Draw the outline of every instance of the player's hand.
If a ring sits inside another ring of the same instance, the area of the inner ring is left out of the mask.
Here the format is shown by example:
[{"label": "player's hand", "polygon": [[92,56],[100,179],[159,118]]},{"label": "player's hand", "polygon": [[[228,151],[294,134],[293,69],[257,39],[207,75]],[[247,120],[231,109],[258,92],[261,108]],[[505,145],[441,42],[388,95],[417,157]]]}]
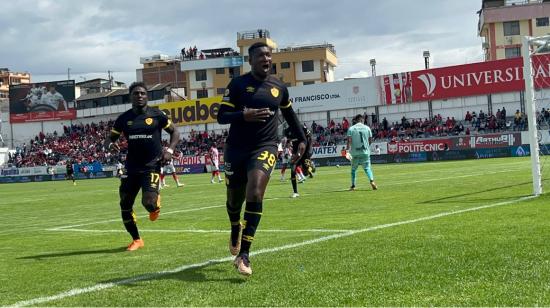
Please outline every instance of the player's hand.
[{"label": "player's hand", "polygon": [[108,151],[109,151],[113,153],[115,153],[115,154],[120,152],[120,146],[116,143],[114,142],[110,142],[112,143],[109,143],[108,147]]},{"label": "player's hand", "polygon": [[171,153],[166,151],[165,149],[163,152],[162,158],[162,162],[161,160],[162,165],[165,165],[169,163],[172,158],[172,154]]},{"label": "player's hand", "polygon": [[305,152],[306,146],[305,142],[300,142],[297,149],[297,152],[293,154],[291,162],[294,163],[300,159],[304,154]]},{"label": "player's hand", "polygon": [[243,117],[246,122],[265,122],[268,118],[274,114],[275,113],[268,108],[254,109],[256,108],[245,108],[243,111]]},{"label": "player's hand", "polygon": [[352,156],[350,152],[348,151],[346,151],[345,158],[350,161],[351,161],[353,157]]}]

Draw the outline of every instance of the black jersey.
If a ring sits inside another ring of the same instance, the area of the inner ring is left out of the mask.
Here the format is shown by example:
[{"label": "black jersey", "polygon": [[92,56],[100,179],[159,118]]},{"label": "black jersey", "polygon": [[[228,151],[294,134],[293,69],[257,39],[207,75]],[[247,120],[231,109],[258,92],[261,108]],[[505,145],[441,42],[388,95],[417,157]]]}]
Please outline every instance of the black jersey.
[{"label": "black jersey", "polygon": [[71,163],[67,163],[66,166],[66,173],[69,174],[73,174],[74,172],[73,168],[73,164]]},{"label": "black jersey", "polygon": [[126,162],[126,169],[128,173],[136,173],[152,171],[160,172],[162,153],[161,137],[162,129],[167,128],[171,123],[167,116],[157,108],[147,107],[144,114],[137,114],[131,109],[120,115],[116,120],[113,126],[112,132],[119,134],[123,132],[128,142],[128,152]]},{"label": "black jersey", "polygon": [[275,113],[263,122],[246,122],[242,119],[231,124],[228,137],[226,142],[229,146],[247,149],[253,149],[267,145],[277,145],[277,114],[279,107],[283,108],[287,108],[291,105],[287,87],[279,80],[272,76],[268,76],[265,81],[260,81],[254,78],[250,72],[231,80],[224,95],[221,108],[229,108],[233,111],[242,111],[246,108],[268,108]]},{"label": "black jersey", "polygon": [[[306,159],[310,159],[312,156],[312,135],[310,131],[306,129],[304,129],[304,133],[306,137],[306,148],[304,152],[303,158]],[[298,146],[300,142],[301,141],[297,139],[298,137],[293,135],[290,130],[287,130],[286,135],[291,141],[292,143],[292,152],[295,153],[298,151]]]}]

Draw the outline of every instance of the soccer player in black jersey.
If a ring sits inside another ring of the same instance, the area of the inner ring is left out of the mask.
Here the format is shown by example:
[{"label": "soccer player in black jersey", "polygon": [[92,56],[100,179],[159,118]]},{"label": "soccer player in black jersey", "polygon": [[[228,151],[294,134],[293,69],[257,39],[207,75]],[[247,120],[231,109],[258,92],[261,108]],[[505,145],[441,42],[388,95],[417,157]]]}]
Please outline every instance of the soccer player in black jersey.
[{"label": "soccer player in black jersey", "polygon": [[[229,83],[223,98],[218,114],[217,119],[220,124],[231,124],[224,153],[227,194],[226,206],[231,226],[231,235],[229,245],[231,254],[237,256],[234,263],[239,272],[244,275],[252,274],[249,258],[249,250],[262,214],[262,206],[264,194],[271,174],[276,162],[277,146],[277,113],[280,107],[283,116],[300,141],[297,153],[293,159],[303,154],[305,147],[305,137],[290,102],[287,88],[281,81],[270,75],[272,64],[271,49],[264,43],[254,43],[248,50],[251,72],[235,78]],[[243,223],[240,224],[242,204],[246,200]]]},{"label": "soccer player in black jersey", "polygon": [[[304,126],[303,130],[306,137],[306,148],[303,155],[299,156],[296,161],[292,164],[291,169],[291,182],[293,190],[293,194],[290,196],[293,198],[299,197],[297,186],[296,174],[296,168],[300,167],[306,175],[313,177],[312,172],[311,160],[310,159],[312,155],[311,151],[312,141],[312,135],[310,131]],[[291,132],[288,136],[292,143],[292,152],[294,153],[298,152],[299,140],[295,138]]]},{"label": "soccer player in black jersey", "polygon": [[73,163],[71,160],[67,160],[66,165],[66,172],[67,178],[72,180],[74,186],[75,184],[76,186],[76,181],[74,176],[74,172]]},{"label": "soccer player in black jersey", "polygon": [[[125,164],[126,174],[121,175],[121,184],[119,189],[121,213],[124,226],[133,239],[127,250],[132,251],[143,247],[144,243],[139,234],[136,223],[136,216],[133,210],[134,201],[140,189],[142,190],[142,204],[149,213],[149,220],[154,221],[158,218],[160,211],[160,202],[159,189],[160,169],[162,164],[171,160],[175,148],[179,140],[179,133],[172,122],[163,112],[156,108],[147,107],[147,89],[145,84],[141,82],[134,82],[129,89],[132,108],[119,116],[115,121],[109,137],[105,141],[105,147],[114,152],[120,151],[120,147],[116,142],[120,135],[124,134],[128,142],[128,151]],[[170,146],[163,151],[161,140],[162,129],[170,135]]]}]

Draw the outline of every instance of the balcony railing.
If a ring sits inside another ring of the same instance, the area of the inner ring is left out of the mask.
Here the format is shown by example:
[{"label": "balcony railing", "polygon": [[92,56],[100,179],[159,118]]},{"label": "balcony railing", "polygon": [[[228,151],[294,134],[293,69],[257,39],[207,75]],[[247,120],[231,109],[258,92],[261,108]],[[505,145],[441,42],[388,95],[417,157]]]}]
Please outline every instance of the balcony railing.
[{"label": "balcony railing", "polygon": [[335,50],[334,45],[327,43],[323,43],[319,44],[315,44],[301,45],[290,46],[283,48],[278,49],[278,52],[287,52],[292,51],[305,50],[323,48],[327,48],[335,55],[336,55],[336,51]]}]

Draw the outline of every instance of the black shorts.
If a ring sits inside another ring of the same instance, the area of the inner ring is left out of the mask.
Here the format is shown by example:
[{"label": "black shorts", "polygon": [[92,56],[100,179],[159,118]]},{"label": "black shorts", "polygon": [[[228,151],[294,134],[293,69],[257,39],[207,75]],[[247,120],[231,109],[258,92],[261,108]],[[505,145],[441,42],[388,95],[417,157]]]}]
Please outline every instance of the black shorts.
[{"label": "black shorts", "polygon": [[236,188],[246,184],[247,182],[247,173],[252,170],[262,170],[269,178],[276,164],[277,158],[277,147],[273,145],[266,145],[254,150],[246,150],[227,147],[224,152],[225,170],[226,185],[232,188]]},{"label": "black shorts", "polygon": [[156,193],[158,194],[159,190],[159,186],[160,174],[157,172],[139,172],[141,173],[123,174],[121,177],[121,184],[119,189],[121,193],[125,193],[135,198],[141,188],[142,193],[149,192]]}]

